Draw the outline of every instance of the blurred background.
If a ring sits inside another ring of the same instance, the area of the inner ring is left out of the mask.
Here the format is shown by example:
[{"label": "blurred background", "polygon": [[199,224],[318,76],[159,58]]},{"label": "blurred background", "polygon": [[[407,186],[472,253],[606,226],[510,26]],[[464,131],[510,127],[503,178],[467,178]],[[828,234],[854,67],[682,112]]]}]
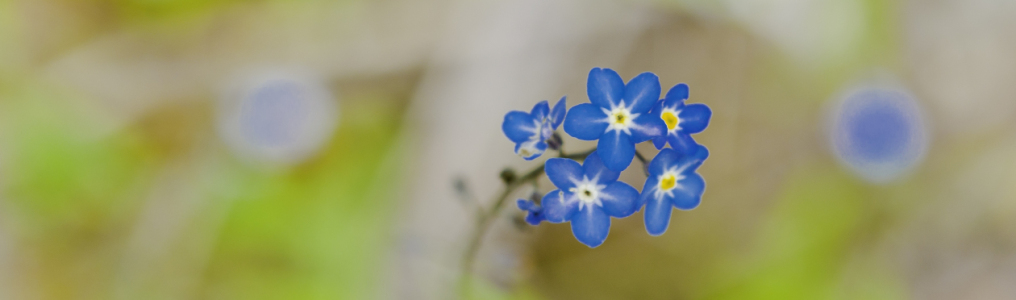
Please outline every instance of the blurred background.
[{"label": "blurred background", "polygon": [[[714,110],[710,127],[695,138],[712,152],[700,170],[708,186],[699,209],[675,212],[668,233],[657,238],[646,235],[641,213],[615,221],[605,244],[592,250],[573,239],[568,224],[517,225],[522,212],[510,206],[497,216],[476,258],[472,299],[1016,299],[1016,121],[1016,2],[1005,0],[620,0],[247,1],[233,0],[0,0],[0,299],[456,299],[461,258],[476,221],[475,203],[461,201],[452,183],[463,178],[469,194],[488,208],[502,187],[497,175],[506,166],[523,172],[543,162],[520,160],[499,128],[506,112],[567,95],[569,107],[586,101],[586,76],[592,67],[613,67],[627,80],[646,70],[658,74],[665,90],[682,81],[691,86],[690,103],[706,103]],[[646,178],[633,167],[621,177],[639,189]],[[596,145],[569,137],[563,146],[574,153]],[[537,190],[547,192],[553,186],[544,178]],[[653,146],[642,143],[640,151],[655,155]],[[522,189],[511,197],[526,197],[533,189]]]}]

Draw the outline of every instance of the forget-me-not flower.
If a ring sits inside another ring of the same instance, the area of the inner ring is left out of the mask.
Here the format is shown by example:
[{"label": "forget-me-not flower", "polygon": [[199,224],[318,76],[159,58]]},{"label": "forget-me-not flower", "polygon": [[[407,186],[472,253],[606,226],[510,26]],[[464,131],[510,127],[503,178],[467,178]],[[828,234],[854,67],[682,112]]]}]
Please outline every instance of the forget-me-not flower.
[{"label": "forget-me-not flower", "polygon": [[694,150],[696,143],[690,135],[703,131],[708,125],[711,115],[711,110],[705,104],[695,104],[685,105],[685,101],[689,96],[689,89],[686,84],[682,83],[671,88],[663,99],[658,101],[653,109],[652,114],[666,123],[666,134],[652,140],[657,149],[662,149],[669,142],[671,147],[682,153],[689,153]]},{"label": "forget-me-not flower", "polygon": [[564,126],[565,133],[582,140],[598,140],[597,151],[605,166],[613,171],[620,172],[629,166],[635,155],[635,144],[664,135],[666,124],[657,116],[650,115],[650,111],[659,98],[661,90],[657,75],[649,72],[640,74],[625,84],[620,76],[614,71],[610,69],[595,68],[590,71],[587,84],[587,92],[591,103],[585,103],[574,106],[568,111]]},{"label": "forget-me-not flower", "polygon": [[708,156],[708,151],[704,146],[694,145],[694,149],[686,154],[672,149],[662,149],[649,164],[649,175],[642,191],[639,202],[645,205],[644,219],[647,231],[651,235],[657,236],[663,234],[668,227],[673,207],[683,210],[689,210],[698,206],[705,188],[705,183],[702,177],[696,173],[696,169]]},{"label": "forget-me-not flower", "polygon": [[526,222],[532,225],[537,225],[544,220],[543,211],[543,207],[530,200],[522,199],[518,199],[517,204],[520,209],[527,212],[527,215],[525,219]]},{"label": "forget-me-not flower", "polygon": [[902,176],[921,162],[928,146],[928,130],[918,102],[905,90],[898,88],[874,86],[864,86],[855,89],[844,95],[832,116],[830,134],[832,149],[842,163],[864,179],[873,183],[887,183]]},{"label": "forget-me-not flower", "polygon": [[511,141],[516,143],[515,149],[515,153],[527,160],[532,160],[542,155],[547,148],[546,140],[551,137],[553,133],[565,118],[565,97],[562,97],[551,111],[547,101],[542,101],[535,105],[530,113],[519,111],[512,111],[506,114],[502,125],[502,129],[505,134]]},{"label": "forget-me-not flower", "polygon": [[638,208],[638,191],[626,183],[617,181],[620,173],[607,168],[596,151],[588,156],[582,165],[572,159],[554,158],[547,160],[545,168],[546,174],[558,189],[551,191],[542,198],[543,216],[548,222],[557,223],[570,221],[574,236],[581,242],[590,247],[596,247],[602,244],[608,235],[611,221],[610,217],[626,217],[634,213]]}]

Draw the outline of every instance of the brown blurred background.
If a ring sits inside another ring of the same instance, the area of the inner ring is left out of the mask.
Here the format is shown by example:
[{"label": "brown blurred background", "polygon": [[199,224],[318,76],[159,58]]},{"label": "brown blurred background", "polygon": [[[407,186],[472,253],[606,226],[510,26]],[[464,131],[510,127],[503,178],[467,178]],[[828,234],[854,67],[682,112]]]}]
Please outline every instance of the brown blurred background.
[{"label": "brown blurred background", "polygon": [[[875,0],[479,1],[0,0],[0,299],[445,299],[457,297],[461,258],[476,218],[472,204],[459,201],[452,182],[463,177],[482,205],[489,205],[502,186],[497,175],[505,166],[524,171],[543,162],[519,160],[499,128],[505,113],[567,95],[569,107],[586,101],[586,75],[592,67],[614,68],[627,80],[646,70],[658,74],[665,89],[684,81],[692,88],[689,102],[708,104],[714,113],[709,128],[694,137],[712,153],[699,171],[708,183],[700,208],[676,212],[665,236],[646,235],[641,213],[615,221],[605,244],[592,250],[573,239],[568,224],[516,225],[521,211],[509,206],[494,222],[477,257],[473,298],[494,299],[1012,299],[1016,293],[1016,81],[1016,2],[1003,0]],[[913,98],[918,153],[887,180],[875,180],[831,145],[838,106],[852,90],[889,86]],[[621,177],[639,189],[646,178],[633,167]],[[564,147],[574,152],[596,144],[566,137]],[[512,197],[525,197],[533,190],[524,188]],[[650,144],[641,144],[640,151],[656,153]],[[544,178],[538,191],[553,189]]]}]

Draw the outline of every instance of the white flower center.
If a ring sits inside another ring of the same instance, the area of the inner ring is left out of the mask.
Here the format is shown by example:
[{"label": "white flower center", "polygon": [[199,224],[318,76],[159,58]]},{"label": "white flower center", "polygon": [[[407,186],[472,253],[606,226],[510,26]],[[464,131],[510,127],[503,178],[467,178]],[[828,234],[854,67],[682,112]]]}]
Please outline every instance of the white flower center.
[{"label": "white flower center", "polygon": [[579,210],[583,209],[583,207],[595,205],[602,206],[601,197],[605,196],[602,191],[607,185],[597,185],[598,177],[591,180],[584,175],[582,181],[571,179],[575,186],[569,189],[569,191],[574,197],[568,201],[579,201]]},{"label": "white flower center", "polygon": [[633,120],[641,114],[633,114],[628,107],[626,107],[623,100],[619,105],[615,106],[610,109],[602,108],[600,109],[608,116],[604,121],[609,124],[605,132],[608,132],[614,130],[626,133],[627,134],[631,134],[630,130],[634,125]]}]

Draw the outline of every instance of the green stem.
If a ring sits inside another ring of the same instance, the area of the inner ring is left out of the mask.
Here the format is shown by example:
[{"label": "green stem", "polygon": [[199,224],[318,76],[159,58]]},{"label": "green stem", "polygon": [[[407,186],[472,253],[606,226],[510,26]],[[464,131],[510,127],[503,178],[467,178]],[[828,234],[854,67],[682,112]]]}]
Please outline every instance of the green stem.
[{"label": "green stem", "polygon": [[[476,228],[472,235],[463,258],[460,282],[460,287],[463,295],[467,295],[471,294],[469,289],[471,285],[469,281],[476,255],[481,245],[483,238],[491,225],[504,206],[508,198],[516,189],[529,183],[535,182],[545,171],[545,163],[531,170],[515,180],[511,182],[507,182],[503,190],[497,197],[493,206],[487,211],[480,210],[478,215]],[[595,151],[596,148],[579,153],[565,155],[561,151],[559,157],[571,159],[582,160]]]}]

